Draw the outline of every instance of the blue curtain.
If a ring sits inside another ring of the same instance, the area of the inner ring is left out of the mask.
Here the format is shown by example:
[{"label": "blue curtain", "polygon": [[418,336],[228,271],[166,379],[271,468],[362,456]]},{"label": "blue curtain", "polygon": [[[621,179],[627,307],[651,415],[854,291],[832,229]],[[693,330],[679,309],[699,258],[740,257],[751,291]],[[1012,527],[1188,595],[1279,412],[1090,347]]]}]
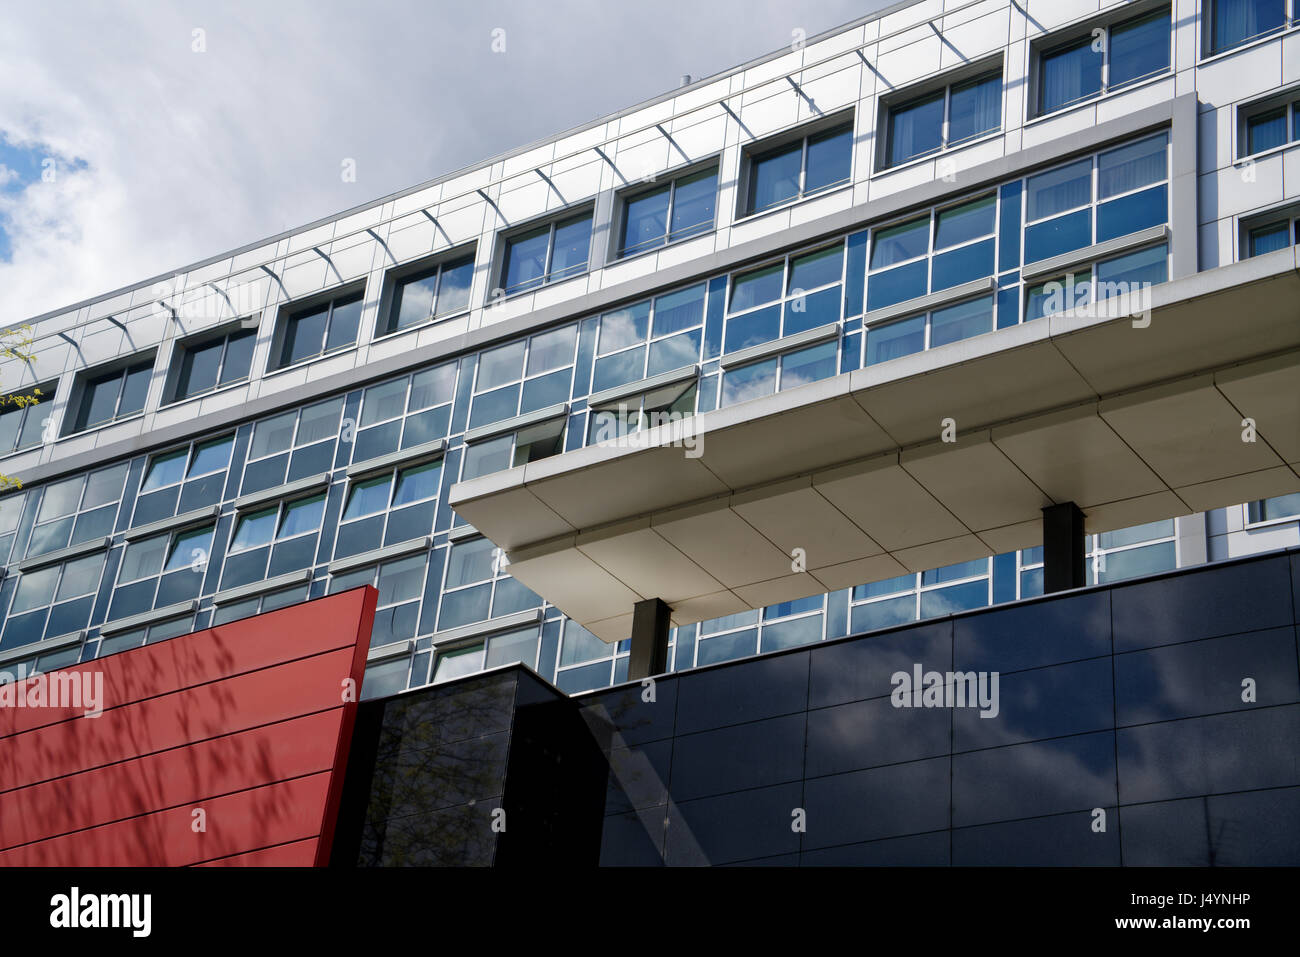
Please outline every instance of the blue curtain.
[{"label": "blue curtain", "polygon": [[940,93],[891,110],[889,120],[889,161],[892,166],[942,147],[942,127],[944,104],[944,95]]},{"label": "blue curtain", "polygon": [[1092,38],[1088,36],[1062,49],[1045,54],[1040,61],[1039,113],[1048,113],[1067,105],[1098,93],[1101,87],[1101,72],[1102,54],[1092,49]]},{"label": "blue curtain", "polygon": [[1285,22],[1285,0],[1215,0],[1213,24],[1213,50],[1218,51],[1226,49],[1283,26]]},{"label": "blue curtain", "polygon": [[1001,127],[1002,84],[1000,75],[993,75],[962,86],[954,86],[950,97],[949,144],[956,143]]}]

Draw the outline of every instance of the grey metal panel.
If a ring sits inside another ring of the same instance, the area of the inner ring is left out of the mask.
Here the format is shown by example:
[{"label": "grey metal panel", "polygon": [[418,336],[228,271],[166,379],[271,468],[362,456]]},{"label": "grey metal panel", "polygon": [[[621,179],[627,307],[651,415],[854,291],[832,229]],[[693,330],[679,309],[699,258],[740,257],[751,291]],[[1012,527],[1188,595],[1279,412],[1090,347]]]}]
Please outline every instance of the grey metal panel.
[{"label": "grey metal panel", "polygon": [[100,626],[100,635],[107,635],[125,631],[186,614],[192,614],[197,608],[199,603],[197,599],[175,604],[107,622]]},{"label": "grey metal panel", "polygon": [[244,511],[265,503],[276,501],[298,494],[328,487],[330,473],[324,472],[271,488],[237,497],[234,504],[236,511]]},{"label": "grey metal panel", "polygon": [[409,653],[415,644],[414,639],[405,639],[390,643],[368,650],[366,662],[381,660],[395,657]]},{"label": "grey metal panel", "polygon": [[425,536],[413,539],[345,558],[334,560],[328,567],[329,574],[336,574],[427,549],[431,543],[431,536]]},{"label": "grey metal panel", "polygon": [[987,277],[944,290],[911,299],[867,313],[864,317],[864,324],[869,325],[909,314],[928,311],[933,308],[983,293],[994,292],[997,287],[996,277]]},{"label": "grey metal panel", "polygon": [[15,566],[19,572],[23,572],[102,550],[107,549],[111,543],[111,537],[103,537],[26,559]]},{"label": "grey metal panel", "polygon": [[838,337],[841,324],[837,321],[779,339],[749,347],[722,357],[721,365],[724,369],[733,367],[793,349]]},{"label": "grey metal panel", "polygon": [[473,525],[457,525],[448,531],[448,541],[459,541],[471,538],[481,534]]},{"label": "grey metal panel", "polygon": [[38,655],[72,645],[82,642],[87,634],[85,629],[13,648],[0,651],[0,662],[6,662],[34,655]]},{"label": "grey metal panel", "polygon": [[184,528],[188,526],[200,524],[206,520],[214,518],[219,515],[221,507],[219,504],[197,509],[168,518],[163,519],[134,528],[128,529],[125,533],[125,540],[130,541],[137,540],[157,533]]},{"label": "grey metal panel", "polygon": [[310,582],[312,577],[312,570],[308,568],[301,571],[289,573],[220,592],[213,596],[212,601],[215,605],[225,604],[273,591],[283,587]]},{"label": "grey metal panel", "polygon": [[1169,238],[1169,226],[1158,225],[1133,233],[1108,240],[1077,250],[1025,264],[1021,271],[1022,277],[1026,280],[1061,271],[1128,249]]},{"label": "grey metal panel", "polygon": [[468,430],[464,435],[465,443],[470,443],[505,433],[512,432],[525,427],[552,419],[567,415],[570,404],[560,403],[507,419]]},{"label": "grey metal panel", "polygon": [[698,376],[699,364],[693,364],[621,385],[612,387],[592,394],[588,397],[588,406],[593,407],[690,379]]},{"label": "grey metal panel", "polygon": [[384,471],[399,465],[414,464],[437,457],[443,453],[446,442],[442,438],[350,465],[346,473],[349,479]]},{"label": "grey metal panel", "polygon": [[483,636],[540,622],[544,615],[543,608],[534,609],[518,612],[513,614],[483,621],[436,633],[433,637],[434,647],[442,647],[473,638]]}]

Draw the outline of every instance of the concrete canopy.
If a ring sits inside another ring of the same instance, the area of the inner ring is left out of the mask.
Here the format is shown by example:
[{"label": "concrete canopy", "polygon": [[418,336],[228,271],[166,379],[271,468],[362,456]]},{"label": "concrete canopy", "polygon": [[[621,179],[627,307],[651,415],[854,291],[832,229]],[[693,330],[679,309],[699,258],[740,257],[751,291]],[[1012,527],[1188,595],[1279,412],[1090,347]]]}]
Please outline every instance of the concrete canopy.
[{"label": "concrete canopy", "polygon": [[[1084,511],[1088,532],[1099,532],[1300,490],[1300,279],[1294,248],[1155,286],[1143,304],[1135,294],[1108,301],[1104,310],[1079,310],[1025,323],[733,406],[455,485],[450,500],[455,510],[508,554],[511,575],[608,642],[629,636],[634,602],[659,597],[671,607],[673,624],[683,624],[1041,543],[1041,508],[1071,500]],[[945,419],[953,419],[956,441],[942,441]],[[1149,320],[1132,318],[1149,304]]]}]

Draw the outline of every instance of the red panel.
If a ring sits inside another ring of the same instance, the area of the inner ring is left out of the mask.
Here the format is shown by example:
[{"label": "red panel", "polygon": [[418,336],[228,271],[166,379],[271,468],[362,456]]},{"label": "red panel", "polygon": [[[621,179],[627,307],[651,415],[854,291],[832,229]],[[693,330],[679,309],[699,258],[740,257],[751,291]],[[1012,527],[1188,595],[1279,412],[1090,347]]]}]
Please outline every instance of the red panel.
[{"label": "red panel", "polygon": [[[377,596],[374,588],[366,587],[126,652],[60,672],[103,675],[103,714],[83,717],[84,709],[0,708],[0,847],[0,865],[172,866],[208,862],[236,865],[282,866],[327,863],[356,709],[355,694],[344,694],[347,681],[359,692]],[[195,807],[206,813],[206,830],[193,830]]]}]

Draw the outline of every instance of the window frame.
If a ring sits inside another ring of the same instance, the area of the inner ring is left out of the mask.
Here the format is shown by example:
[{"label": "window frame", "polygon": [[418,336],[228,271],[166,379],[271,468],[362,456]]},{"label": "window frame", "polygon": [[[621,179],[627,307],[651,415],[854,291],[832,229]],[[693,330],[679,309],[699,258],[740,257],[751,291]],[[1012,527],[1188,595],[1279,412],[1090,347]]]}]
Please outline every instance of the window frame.
[{"label": "window frame", "polygon": [[[742,149],[741,168],[737,192],[736,222],[782,209],[818,195],[823,195],[854,183],[857,133],[857,110],[851,108],[794,129],[750,143]],[[799,186],[794,195],[760,208],[754,208],[752,194],[754,187],[756,165],[764,159],[789,148],[797,142],[800,146]],[[809,141],[818,137],[842,133],[846,131],[849,135],[849,168],[846,178],[819,187],[811,191],[807,190]]]},{"label": "window frame", "polygon": [[[44,611],[41,628],[41,637],[11,647],[18,648],[41,641],[83,631],[87,628],[93,611],[94,599],[103,584],[108,563],[108,549],[101,549],[41,566],[19,574],[17,584],[5,610],[3,621],[5,634],[15,618],[30,615],[38,611]],[[51,568],[57,569],[55,581],[51,587],[49,599],[17,612],[13,610],[24,581]],[[59,592],[63,585],[68,567],[72,564],[94,560],[99,561],[99,571],[90,590],[59,599]],[[47,634],[54,610],[57,606],[83,601],[88,597],[93,600],[86,610],[86,623],[69,632]]]},{"label": "window frame", "polygon": [[[509,298],[537,291],[548,286],[587,274],[592,270],[594,261],[593,253],[596,236],[595,207],[593,202],[557,211],[531,222],[498,234],[498,256],[494,274],[497,278],[496,288],[489,291],[487,303],[489,307]],[[547,229],[547,245],[544,270],[540,276],[520,282],[513,286],[507,286],[511,250],[522,238],[539,232],[543,229]],[[556,234],[559,229],[583,220],[588,222],[588,243],[587,256],[582,268],[570,267],[561,275],[556,275],[553,270]]]},{"label": "window frame", "polygon": [[[1236,122],[1233,129],[1236,140],[1234,153],[1238,162],[1264,157],[1283,151],[1300,144],[1300,87],[1292,83],[1287,89],[1252,102],[1240,105],[1236,109]],[[1286,135],[1281,144],[1254,151],[1250,148],[1250,123],[1279,110],[1285,111]]]},{"label": "window frame", "polygon": [[[246,383],[252,379],[252,369],[256,355],[257,325],[245,326],[242,319],[239,324],[228,325],[220,329],[206,331],[177,342],[170,358],[162,405],[167,406],[213,394],[219,391]],[[196,348],[207,346],[217,342],[221,342],[221,352],[217,368],[216,382],[211,386],[181,396],[180,391],[182,367],[186,357]],[[238,336],[250,336],[254,341],[253,349],[250,353],[248,369],[242,376],[223,383],[221,379],[226,367],[231,339]]]},{"label": "window frame", "polygon": [[1289,497],[1288,495],[1269,497],[1265,499],[1255,500],[1243,504],[1243,528],[1247,530],[1280,526],[1300,521],[1300,510],[1294,513],[1271,518],[1264,518],[1256,517],[1262,512],[1260,507],[1271,501]]},{"label": "window frame", "polygon": [[1209,0],[1199,5],[1199,24],[1201,32],[1201,41],[1200,46],[1202,62],[1278,37],[1295,28],[1300,17],[1300,7],[1295,0],[1283,0],[1283,20],[1281,25],[1222,47],[1216,47],[1214,32],[1215,5],[1219,0]]},{"label": "window frame", "polygon": [[[473,301],[473,283],[478,272],[477,242],[457,246],[392,269],[385,276],[381,307],[378,314],[373,341],[444,322],[471,312]],[[403,327],[397,326],[401,304],[401,290],[407,284],[425,279],[432,275],[436,277],[436,286],[430,314]],[[470,266],[470,284],[464,305],[453,310],[441,311],[437,308],[445,272],[450,268],[462,266],[467,260]]]},{"label": "window frame", "polygon": [[[713,232],[717,227],[721,172],[720,157],[714,156],[678,170],[656,176],[652,182],[627,189],[616,195],[617,213],[611,235],[611,249],[607,262],[618,262]],[[712,173],[714,178],[712,219],[706,224],[696,224],[675,232],[672,228],[672,218],[675,211],[678,188],[681,181]],[[626,246],[626,231],[628,224],[628,204],[666,187],[669,191],[669,200],[665,215],[665,229],[662,237],[654,240],[646,240],[634,247]]]},{"label": "window frame", "polygon": [[[383,516],[382,530],[379,547],[405,540],[400,538],[388,541],[389,524],[396,510],[401,511],[431,502],[436,503],[440,500],[446,464],[444,454],[440,453],[431,457],[397,465],[348,478],[340,501],[338,515],[334,523],[335,536],[332,545],[331,554],[336,561],[363,552],[351,552],[345,555],[338,554],[338,544],[346,527],[373,519],[377,516]],[[439,468],[438,479],[431,494],[396,505],[395,501],[402,476],[408,472],[429,467],[436,464]],[[350,518],[345,517],[353,494],[363,485],[381,480],[386,480],[387,488],[384,505],[378,509]]]},{"label": "window frame", "polygon": [[[366,282],[350,283],[333,289],[328,292],[285,302],[279,305],[265,372],[267,376],[305,365],[328,356],[336,355],[357,347],[360,343],[366,303]],[[285,354],[290,342],[290,324],[307,314],[319,310],[324,305],[327,311],[321,338],[321,350],[290,362]],[[329,337],[337,308],[359,302],[357,332],[350,343],[328,347]]]},{"label": "window frame", "polygon": [[[79,373],[74,384],[73,395],[65,413],[64,427],[60,439],[96,430],[143,414],[149,406],[149,393],[152,388],[158,350],[150,349]],[[113,416],[95,423],[82,423],[82,419],[89,416],[89,409],[87,404],[90,400],[92,386],[108,382],[115,378],[119,381]],[[122,403],[126,390],[126,381],[134,373],[147,371],[148,377],[141,408],[122,413]]]},{"label": "window frame", "polygon": [[[42,488],[40,503],[37,507],[25,545],[25,557],[34,558],[69,546],[82,544],[100,536],[96,535],[74,542],[77,523],[83,515],[113,507],[113,522],[111,528],[115,527],[120,516],[125,490],[125,481],[129,473],[129,463],[119,463],[86,472],[79,476],[47,483]],[[58,485],[76,481],[81,481],[81,489],[77,496],[76,503],[71,511],[50,518],[42,519],[41,513],[45,505],[47,490]],[[122,470],[121,486],[115,497],[99,504],[87,507],[85,503],[91,478],[115,470]],[[69,518],[71,522],[66,540],[55,548],[33,553],[31,547],[36,538],[37,530]]]},{"label": "window frame", "polygon": [[[14,432],[12,447],[0,447],[0,457],[24,451],[45,444],[45,435],[50,430],[49,421],[54,417],[52,412],[36,420],[40,426],[35,439],[24,442],[24,437],[35,413],[30,410],[40,406],[52,406],[57,392],[58,378],[47,382],[35,383],[29,387],[6,391],[0,403],[0,416],[18,413],[19,423]],[[32,400],[18,403],[15,399]]]},{"label": "window frame", "polygon": [[[941,80],[930,80],[911,88],[887,95],[880,100],[877,139],[876,171],[878,175],[898,170],[925,159],[931,159],[940,154],[975,143],[985,138],[1001,134],[1004,130],[1006,118],[1006,91],[1005,60],[1000,52],[995,56],[944,75]],[[891,161],[894,128],[893,119],[896,112],[939,94],[943,97],[943,113],[940,124],[940,146],[908,157],[895,162]],[[999,81],[999,99],[998,122],[996,126],[955,141],[950,141],[951,105],[952,90],[991,79],[996,76]]]}]

